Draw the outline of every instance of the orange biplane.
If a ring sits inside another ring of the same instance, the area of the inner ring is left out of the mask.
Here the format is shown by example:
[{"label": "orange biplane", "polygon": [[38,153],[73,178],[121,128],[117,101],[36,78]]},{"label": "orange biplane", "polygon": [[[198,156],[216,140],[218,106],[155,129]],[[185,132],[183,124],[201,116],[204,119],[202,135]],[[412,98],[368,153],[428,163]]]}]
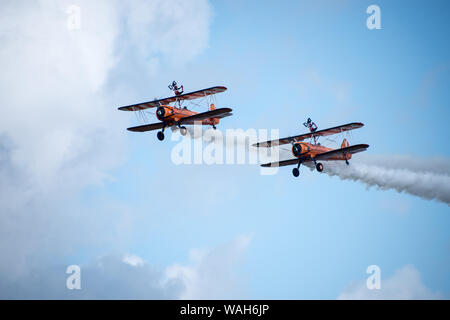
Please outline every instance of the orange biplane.
[{"label": "orange biplane", "polygon": [[[232,115],[232,109],[228,108],[221,108],[215,109],[214,103],[209,105],[209,111],[200,113],[187,109],[187,107],[182,107],[183,102],[206,97],[226,91],[227,87],[218,86],[183,94],[176,85],[174,81],[172,85],[168,87],[174,90],[175,96],[132,105],[120,107],[119,110],[128,111],[142,111],[151,108],[156,108],[156,117],[160,122],[128,128],[127,130],[135,132],[143,132],[162,129],[157,133],[157,137],[160,141],[164,140],[164,130],[168,127],[179,127],[181,135],[186,135],[187,131],[185,125],[191,125],[195,124],[210,125],[215,129],[221,118],[224,118]],[[175,105],[171,105],[174,101]],[[175,106],[178,102],[178,107]]]},{"label": "orange biplane", "polygon": [[[317,125],[315,128],[307,125],[308,123],[304,124],[310,128],[310,133],[269,141],[257,143],[252,146],[259,147],[272,147],[285,144],[292,144],[292,153],[297,158],[272,163],[262,164],[262,167],[280,167],[290,165],[297,165],[292,172],[295,177],[299,177],[299,169],[301,164],[307,162],[314,162],[316,168],[318,172],[323,172],[323,164],[317,161],[322,160],[332,161],[335,160],[342,160],[349,164],[348,160],[352,159],[352,154],[364,151],[370,146],[366,144],[361,144],[350,146],[346,138],[344,139],[339,149],[335,149],[323,146],[316,141],[320,137],[337,134],[362,127],[363,123],[352,123],[317,131]],[[307,139],[311,139],[311,142],[302,142]]]}]

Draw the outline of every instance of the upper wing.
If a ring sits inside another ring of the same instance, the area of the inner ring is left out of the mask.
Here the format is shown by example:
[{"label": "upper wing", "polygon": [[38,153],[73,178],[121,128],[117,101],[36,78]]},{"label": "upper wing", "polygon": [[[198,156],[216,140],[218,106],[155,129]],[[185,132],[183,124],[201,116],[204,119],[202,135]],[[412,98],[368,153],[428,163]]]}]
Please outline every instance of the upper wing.
[{"label": "upper wing", "polygon": [[344,148],[334,150],[319,154],[315,156],[316,161],[317,160],[325,160],[333,157],[334,156],[344,154],[352,154],[364,151],[370,146],[366,144],[357,144],[359,145],[355,145]]},{"label": "upper wing", "polygon": [[280,167],[284,166],[297,164],[299,163],[299,159],[297,158],[293,159],[292,159],[276,162],[263,164],[260,166],[265,167]]},{"label": "upper wing", "polygon": [[268,147],[280,145],[285,144],[292,142],[297,142],[302,141],[309,138],[321,136],[326,136],[340,133],[342,132],[360,128],[365,125],[359,123],[351,123],[322,130],[310,133],[294,136],[284,138],[276,140],[269,141],[257,143],[252,146],[259,147]]},{"label": "upper wing", "polygon": [[138,111],[150,108],[157,107],[161,104],[168,104],[177,101],[187,100],[191,100],[215,94],[226,91],[228,88],[221,86],[213,87],[192,92],[175,96],[170,97],[137,104],[126,106],[120,107],[117,109],[124,111]]},{"label": "upper wing", "polygon": [[197,114],[180,119],[180,124],[193,124],[197,121],[200,121],[211,118],[222,118],[231,115],[231,113],[232,109],[228,108],[221,108],[217,109]]},{"label": "upper wing", "polygon": [[150,124],[133,127],[127,129],[127,130],[135,132],[143,132],[155,130],[161,129],[164,127],[164,123],[163,122],[159,122],[159,123]]}]

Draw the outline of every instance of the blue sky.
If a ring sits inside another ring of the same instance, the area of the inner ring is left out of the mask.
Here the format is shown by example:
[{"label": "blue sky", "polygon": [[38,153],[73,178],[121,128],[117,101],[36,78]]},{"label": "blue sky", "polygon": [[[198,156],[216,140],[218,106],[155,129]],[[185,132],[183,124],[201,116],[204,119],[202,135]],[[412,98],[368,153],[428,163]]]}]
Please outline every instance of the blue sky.
[{"label": "blue sky", "polygon": [[[448,1],[284,1],[278,2],[242,1],[211,1],[206,44],[191,52],[189,46],[174,46],[175,52],[153,49],[151,37],[135,51],[132,37],[119,19],[114,52],[116,59],[101,89],[113,120],[106,130],[114,133],[108,142],[113,150],[117,138],[116,161],[103,171],[108,176],[97,184],[86,183],[58,199],[48,201],[60,213],[75,212],[66,219],[53,221],[54,227],[77,225],[81,234],[49,236],[50,242],[69,241],[71,249],[52,254],[48,268],[71,264],[85,265],[102,255],[129,253],[140,257],[155,269],[162,270],[173,265],[190,265],[192,248],[218,248],[242,236],[250,240],[230,272],[237,279],[235,289],[224,288],[217,297],[261,299],[336,299],[353,283],[366,280],[366,267],[374,264],[380,266],[383,279],[392,279],[398,270],[410,264],[420,275],[421,283],[431,292],[447,298],[450,291],[449,261],[449,206],[445,203],[427,200],[391,189],[383,190],[304,169],[296,180],[292,175],[291,168],[281,168],[276,175],[261,176],[257,165],[176,165],[171,162],[171,152],[176,142],[170,140],[170,132],[164,142],[157,141],[155,133],[128,133],[125,127],[138,124],[134,116],[117,111],[117,107],[168,95],[167,84],[176,79],[188,91],[215,85],[225,85],[229,90],[217,96],[217,106],[232,107],[234,115],[222,121],[218,129],[276,128],[284,136],[304,132],[302,123],[309,116],[322,128],[357,121],[366,125],[351,135],[351,143],[366,143],[370,145],[366,157],[381,156],[387,161],[394,156],[404,156],[426,163],[429,158],[440,158],[448,164],[450,151],[447,143],[450,93],[450,48],[447,39],[450,25],[446,13],[450,8]],[[370,30],[366,27],[367,7],[376,3],[381,9],[381,30]],[[175,22],[178,30],[191,23],[194,15]],[[209,297],[207,290],[199,296]]]},{"label": "blue sky", "polygon": [[[382,30],[368,30],[365,23],[368,16],[364,11],[371,2],[309,4],[300,2],[276,3],[261,5],[256,2],[213,2],[214,17],[212,22],[209,48],[191,63],[164,75],[156,94],[164,95],[166,83],[175,78],[190,89],[217,84],[226,85],[230,90],[218,97],[222,105],[233,107],[235,116],[222,121],[225,128],[279,128],[281,136],[304,131],[300,124],[309,115],[323,127],[361,120],[367,126],[353,135],[358,141],[370,144],[369,154],[405,154],[419,157],[425,161],[428,156],[448,156],[447,138],[449,57],[449,49],[445,39],[448,28],[443,8],[418,2],[378,2],[382,12]],[[140,256],[170,264],[189,248],[214,245],[242,233],[254,234],[244,266],[252,298],[334,298],[350,281],[365,278],[365,268],[371,264],[378,264],[387,276],[405,264],[413,264],[421,273],[426,284],[435,290],[447,292],[450,284],[448,274],[448,206],[392,191],[367,190],[363,185],[306,172],[297,180],[291,177],[290,169],[283,169],[275,176],[259,176],[255,167],[176,167],[170,164],[171,143],[158,144],[151,134],[140,136],[130,134],[131,151],[129,160],[117,173],[120,178],[103,192],[121,192],[143,188],[153,189],[159,178],[164,180],[159,193],[140,191],[139,207],[157,215],[158,227],[148,233],[148,241],[160,244],[148,254],[148,242],[135,245]],[[159,198],[168,199],[192,185],[189,203],[177,203],[177,209],[156,203]],[[213,187],[218,202],[210,208],[203,207],[205,189]],[[136,177],[130,174],[138,163],[144,181],[136,188]],[[406,212],[394,212],[397,201],[406,205]],[[309,74],[317,74],[322,84],[310,83]],[[333,87],[344,91],[342,101],[337,99]],[[431,85],[424,84],[432,76]]]}]

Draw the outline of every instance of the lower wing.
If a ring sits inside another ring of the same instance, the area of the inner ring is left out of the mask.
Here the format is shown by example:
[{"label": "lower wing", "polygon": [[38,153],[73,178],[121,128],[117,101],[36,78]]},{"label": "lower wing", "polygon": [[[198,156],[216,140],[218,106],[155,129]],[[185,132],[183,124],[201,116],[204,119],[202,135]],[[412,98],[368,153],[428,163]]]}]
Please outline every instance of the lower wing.
[{"label": "lower wing", "polygon": [[[337,155],[346,154],[352,154],[364,151],[370,146],[366,144],[361,144],[343,148],[334,150],[320,154],[316,155],[315,160],[326,160],[331,158]],[[299,163],[300,159],[296,158],[295,159],[291,159],[277,162],[262,164],[261,167],[279,167],[297,164]],[[312,159],[302,159],[302,162],[312,161]]]},{"label": "lower wing", "polygon": [[317,160],[325,160],[333,157],[337,155],[353,154],[367,150],[367,148],[370,146],[366,144],[357,144],[359,145],[355,145],[344,148],[334,150],[319,154],[315,156],[316,161]]},{"label": "lower wing", "polygon": [[161,129],[164,127],[164,123],[163,122],[159,122],[159,123],[150,124],[133,127],[127,129],[127,130],[135,132],[143,132],[155,130]]},{"label": "lower wing", "polygon": [[[223,118],[232,115],[232,109],[228,108],[222,108],[214,110],[196,114],[192,116],[190,116],[183,118],[179,121],[180,125],[185,124],[195,124],[196,121],[200,121],[211,118]],[[133,127],[126,129],[134,132],[143,132],[162,129],[164,125],[163,121],[158,123],[150,124]]]},{"label": "lower wing", "polygon": [[290,165],[298,164],[300,159],[296,158],[295,159],[291,159],[277,162],[263,164],[260,166],[265,167],[280,167]]},{"label": "lower wing", "polygon": [[180,119],[179,123],[182,124],[195,124],[196,121],[200,121],[212,118],[222,118],[228,116],[232,115],[231,114],[232,109],[228,108],[221,108],[217,109],[197,114]]}]

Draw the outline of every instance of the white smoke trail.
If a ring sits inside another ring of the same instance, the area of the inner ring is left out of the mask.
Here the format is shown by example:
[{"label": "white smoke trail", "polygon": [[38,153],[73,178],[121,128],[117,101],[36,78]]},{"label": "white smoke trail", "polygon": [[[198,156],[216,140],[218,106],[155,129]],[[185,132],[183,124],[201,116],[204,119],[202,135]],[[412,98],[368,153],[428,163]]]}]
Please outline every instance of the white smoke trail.
[{"label": "white smoke trail", "polygon": [[[349,167],[342,161],[337,162],[333,161],[324,161],[324,173],[333,176],[337,176],[343,180],[359,181],[365,184],[369,187],[374,186],[382,190],[392,189],[399,192],[403,192],[426,199],[439,201],[445,203],[450,206],[450,159],[441,157],[427,158],[427,159],[410,156],[400,155],[376,155],[358,154],[355,158],[350,161]],[[251,148],[248,139],[239,140],[233,142],[233,146],[239,146],[245,148],[246,153],[257,152],[256,148]],[[202,138],[206,131],[200,126],[200,130],[196,130],[192,127],[188,127],[188,137],[195,139]],[[279,148],[279,160],[292,159],[291,150]],[[219,142],[213,139],[213,143],[221,143],[225,149],[230,146],[225,143],[225,139],[220,139]],[[311,170],[315,170],[314,163],[305,163]]]},{"label": "white smoke trail", "polygon": [[[188,130],[187,131],[186,137],[191,139],[195,139],[202,138],[207,130],[213,130],[209,128],[205,128],[202,126],[195,127],[195,126],[194,126],[189,125],[184,127]],[[176,126],[172,126],[171,129],[174,133],[179,131],[179,128]]]},{"label": "white smoke trail", "polygon": [[432,157],[424,159],[425,158],[402,155],[372,155],[363,153],[357,155],[358,162],[362,162],[369,165],[373,165],[393,169],[405,169],[416,172],[429,172],[437,174],[443,174],[450,175],[450,160],[444,157]]},{"label": "white smoke trail", "polygon": [[[435,158],[430,160],[413,158],[408,156],[367,156],[352,160],[348,167],[344,162],[328,162],[324,163],[324,173],[333,176],[337,176],[343,180],[359,181],[364,183],[368,186],[375,186],[383,190],[393,189],[399,192],[405,192],[429,200],[436,200],[450,205],[450,160],[443,158]],[[308,163],[308,167],[313,170],[314,166]]]}]

